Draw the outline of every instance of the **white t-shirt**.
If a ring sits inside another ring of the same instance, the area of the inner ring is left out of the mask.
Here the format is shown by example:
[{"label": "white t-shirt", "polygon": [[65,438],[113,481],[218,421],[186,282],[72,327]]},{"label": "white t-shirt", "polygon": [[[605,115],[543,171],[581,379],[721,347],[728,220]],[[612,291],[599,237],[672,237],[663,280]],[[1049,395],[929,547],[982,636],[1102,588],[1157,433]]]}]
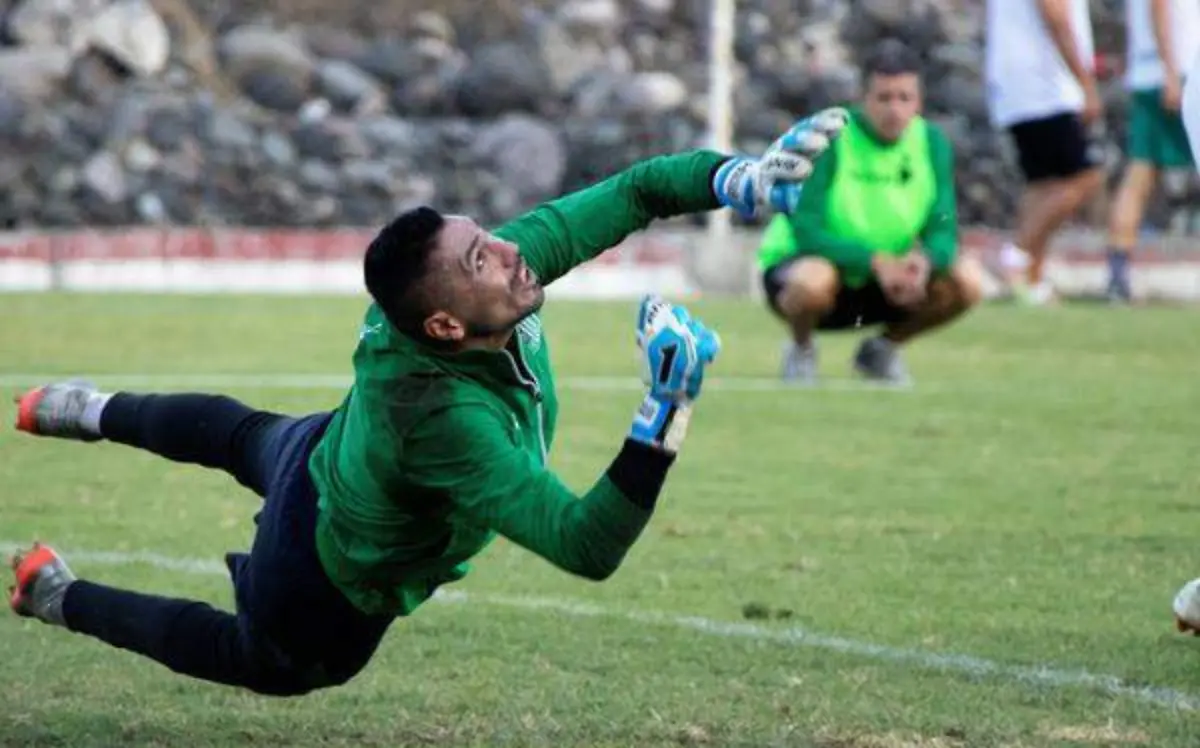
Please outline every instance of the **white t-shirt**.
[{"label": "white t-shirt", "polygon": [[[1039,10],[1037,0],[987,0],[985,72],[992,123],[1000,127],[1068,112],[1079,112],[1083,110],[1084,93],[1060,55]],[[1069,0],[1071,25],[1083,63],[1091,70],[1094,63],[1093,33],[1087,0]]]},{"label": "white t-shirt", "polygon": [[1192,154],[1200,154],[1200,52],[1197,52],[1190,64],[1185,69],[1185,82],[1183,90],[1181,113]]},{"label": "white t-shirt", "polygon": [[[1127,44],[1127,62],[1126,85],[1132,89],[1152,89],[1162,86],[1164,71],[1159,58],[1151,13],[1151,0],[1126,0]],[[1169,0],[1168,12],[1172,36],[1172,44],[1176,67],[1181,72],[1185,71],[1200,48],[1200,0]]]}]

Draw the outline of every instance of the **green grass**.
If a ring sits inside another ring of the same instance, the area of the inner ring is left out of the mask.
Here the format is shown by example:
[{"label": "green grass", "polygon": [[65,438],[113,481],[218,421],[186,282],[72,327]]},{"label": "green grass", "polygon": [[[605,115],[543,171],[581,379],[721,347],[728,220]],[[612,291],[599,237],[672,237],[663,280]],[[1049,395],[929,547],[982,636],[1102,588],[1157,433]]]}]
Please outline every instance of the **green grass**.
[{"label": "green grass", "polygon": [[[906,356],[919,385],[912,391],[835,390],[706,393],[652,525],[617,575],[601,586],[573,578],[505,541],[493,545],[459,586],[467,603],[433,603],[394,627],[372,666],[348,686],[296,700],[273,700],[182,678],[128,653],[12,616],[0,616],[0,745],[85,746],[713,745],[866,748],[1120,744],[1195,746],[1200,715],[1088,687],[1035,685],[1004,675],[981,676],[761,638],[721,636],[623,616],[640,610],[741,624],[746,606],[791,611],[790,618],[752,621],[769,632],[793,628],[919,652],[969,654],[1007,666],[1049,666],[1200,695],[1200,646],[1170,630],[1169,600],[1181,583],[1200,573],[1195,540],[1200,489],[1195,457],[1198,356],[1195,310],[1079,307],[1037,310],[991,307],[911,347]],[[257,406],[302,412],[336,405],[341,391],[271,388],[272,374],[347,374],[363,305],[354,299],[36,295],[0,297],[0,379],[30,373],[155,374],[166,391],[172,374],[263,375],[263,386],[229,391]],[[224,476],[109,445],[74,445],[19,437],[0,432],[0,542],[43,538],[69,549],[135,551],[218,561],[224,551],[247,547],[256,499]],[[559,376],[634,376],[632,304],[550,303],[545,315]],[[583,489],[606,467],[628,426],[638,393],[566,388],[554,463],[570,484]],[[758,307],[747,303],[700,303],[692,308],[721,332],[726,345],[713,377],[774,377],[781,331]],[[229,605],[227,580],[149,567],[78,562],[75,570],[100,581]],[[829,378],[845,379],[855,336],[822,338],[822,368]],[[501,604],[523,596],[599,606],[613,615],[595,616]]]}]

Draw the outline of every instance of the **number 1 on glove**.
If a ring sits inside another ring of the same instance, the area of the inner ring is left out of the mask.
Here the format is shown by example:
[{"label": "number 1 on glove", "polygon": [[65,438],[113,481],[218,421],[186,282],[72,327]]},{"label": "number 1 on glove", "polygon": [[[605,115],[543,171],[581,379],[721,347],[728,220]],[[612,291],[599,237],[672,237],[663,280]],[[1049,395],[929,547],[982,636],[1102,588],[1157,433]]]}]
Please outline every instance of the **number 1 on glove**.
[{"label": "number 1 on glove", "polygon": [[636,414],[630,435],[633,439],[672,453],[677,452],[686,434],[693,401],[699,396],[705,367],[714,360],[720,348],[719,337],[697,320],[693,319],[684,308],[673,305],[657,297],[646,297],[639,311],[637,326],[637,344],[642,353],[642,378],[649,390]]}]

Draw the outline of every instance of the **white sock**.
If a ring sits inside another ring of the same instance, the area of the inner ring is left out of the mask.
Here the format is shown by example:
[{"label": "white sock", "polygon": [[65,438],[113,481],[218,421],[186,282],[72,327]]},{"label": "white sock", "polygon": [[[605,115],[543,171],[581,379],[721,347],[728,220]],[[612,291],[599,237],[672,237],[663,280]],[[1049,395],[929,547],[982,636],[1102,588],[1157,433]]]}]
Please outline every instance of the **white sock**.
[{"label": "white sock", "polygon": [[90,433],[98,436],[102,436],[100,425],[103,410],[113,394],[96,392],[90,395],[80,419],[80,426]]}]

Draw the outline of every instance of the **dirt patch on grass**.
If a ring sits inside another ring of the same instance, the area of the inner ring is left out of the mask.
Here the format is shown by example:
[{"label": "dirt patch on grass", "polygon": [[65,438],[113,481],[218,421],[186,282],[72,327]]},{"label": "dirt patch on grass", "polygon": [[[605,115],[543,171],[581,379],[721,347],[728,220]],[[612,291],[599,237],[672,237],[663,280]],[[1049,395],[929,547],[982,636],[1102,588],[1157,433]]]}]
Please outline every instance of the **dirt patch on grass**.
[{"label": "dirt patch on grass", "polygon": [[1152,740],[1147,733],[1134,729],[1125,729],[1110,723],[1105,725],[1043,726],[1039,731],[1042,736],[1056,740],[1091,745],[1148,745]]},{"label": "dirt patch on grass", "polygon": [[966,748],[967,744],[964,740],[954,736],[925,736],[907,733],[868,734],[836,734],[819,736],[816,740],[817,748]]}]

